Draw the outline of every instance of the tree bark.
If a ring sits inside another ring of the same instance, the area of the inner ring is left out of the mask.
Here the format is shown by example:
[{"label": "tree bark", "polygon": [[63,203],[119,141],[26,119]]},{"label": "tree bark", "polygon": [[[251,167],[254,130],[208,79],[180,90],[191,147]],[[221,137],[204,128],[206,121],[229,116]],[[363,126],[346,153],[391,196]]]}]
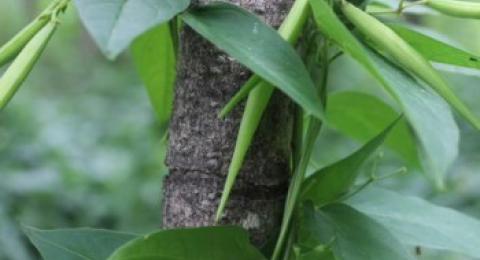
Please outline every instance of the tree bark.
[{"label": "tree bark", "polygon": [[[170,127],[169,149],[166,162],[171,172],[164,182],[164,199],[163,224],[165,228],[210,226],[214,224],[214,219],[233,151],[243,110],[243,105],[237,108],[224,120],[218,118],[218,112],[245,82],[252,75],[247,69],[205,40],[190,28],[186,27],[180,36],[180,55],[173,117]],[[262,246],[270,239],[274,239],[282,217],[285,197],[288,188],[292,125],[293,121],[292,104],[282,93],[275,93],[266,112],[230,198],[222,224],[241,225],[250,232],[252,241],[258,246]],[[278,27],[292,5],[293,0],[230,0],[256,13],[272,26]],[[199,0],[193,4],[206,4],[209,0]]]}]

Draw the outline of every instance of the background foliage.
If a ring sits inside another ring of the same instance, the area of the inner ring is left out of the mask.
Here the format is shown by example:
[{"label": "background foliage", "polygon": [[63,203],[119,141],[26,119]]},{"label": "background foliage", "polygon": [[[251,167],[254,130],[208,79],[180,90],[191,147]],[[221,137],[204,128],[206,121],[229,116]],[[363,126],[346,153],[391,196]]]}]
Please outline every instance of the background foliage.
[{"label": "background foliage", "polygon": [[[140,233],[156,229],[161,221],[161,180],[166,171],[162,163],[165,147],[158,133],[151,107],[128,55],[120,57],[115,63],[106,62],[81,26],[74,8],[70,8],[60,28],[34,72],[9,106],[0,116],[0,246],[0,259],[38,259],[37,255],[20,232],[21,224],[44,228],[80,227],[84,226],[113,229]],[[473,216],[480,217],[480,174],[480,139],[473,129],[459,120],[462,131],[460,156],[449,173],[445,191],[436,191],[421,173],[410,168],[406,176],[385,180],[382,184],[406,192],[419,195],[440,204],[456,208]],[[478,45],[480,21],[468,21],[422,13],[421,19],[417,16],[408,17],[420,24],[438,29],[449,42],[457,39],[456,45],[478,54],[480,50]],[[331,86],[334,92],[353,90],[378,95],[376,83],[346,55],[332,64]],[[0,42],[4,42],[35,16],[47,1],[19,0],[2,0],[0,4]],[[312,171],[340,159],[359,147],[360,143],[330,129],[321,133],[310,167]],[[447,77],[462,98],[480,114],[480,105],[477,101],[479,76],[476,71],[454,69],[461,73]],[[391,172],[405,164],[386,149],[376,172],[383,174]],[[423,252],[421,257],[439,259],[433,252]],[[441,255],[445,259],[465,259],[460,256]],[[394,107],[394,102],[385,96],[378,97]],[[443,66],[446,75],[454,68]],[[367,165],[364,171],[370,171],[372,165]]]},{"label": "background foliage", "polygon": [[[106,61],[89,38],[80,23],[74,8],[70,8],[62,20],[62,25],[36,68],[16,98],[0,116],[0,259],[37,259],[26,240],[20,233],[20,223],[33,226],[49,228],[90,226],[141,232],[157,229],[161,220],[161,180],[165,170],[163,164],[164,148],[155,128],[155,121],[147,96],[128,57],[123,57],[114,63]],[[16,0],[1,0],[0,5],[0,42],[4,42],[31,20],[50,1]]]}]

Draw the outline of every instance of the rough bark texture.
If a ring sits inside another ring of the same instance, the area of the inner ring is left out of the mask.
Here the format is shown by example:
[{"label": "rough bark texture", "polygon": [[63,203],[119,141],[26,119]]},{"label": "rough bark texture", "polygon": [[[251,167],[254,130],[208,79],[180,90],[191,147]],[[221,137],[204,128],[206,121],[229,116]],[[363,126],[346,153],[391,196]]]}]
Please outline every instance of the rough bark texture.
[{"label": "rough bark texture", "polygon": [[[214,218],[233,151],[243,109],[239,107],[224,120],[218,119],[218,113],[221,109],[251,75],[249,71],[209,43],[187,26],[181,35],[180,58],[173,119],[170,128],[170,141],[167,162],[170,172],[164,183],[164,202],[163,223],[165,228],[209,226],[214,224]],[[250,231],[252,241],[259,246],[263,245],[270,237],[274,236],[280,224],[289,177],[290,138],[292,127],[292,105],[281,93],[275,93],[250,150],[227,207],[226,214],[223,219],[223,224],[236,224],[241,225]],[[293,0],[233,0],[233,2],[247,8],[262,17],[270,25],[278,27],[291,7]],[[208,0],[200,0],[194,4],[205,4]]]}]

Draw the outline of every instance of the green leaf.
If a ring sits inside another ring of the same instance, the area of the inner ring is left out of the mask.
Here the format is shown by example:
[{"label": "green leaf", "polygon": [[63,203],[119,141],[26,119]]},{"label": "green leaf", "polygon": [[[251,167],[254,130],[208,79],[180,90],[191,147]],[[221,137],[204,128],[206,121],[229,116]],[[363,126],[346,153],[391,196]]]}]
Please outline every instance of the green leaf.
[{"label": "green leaf", "polygon": [[408,43],[412,46],[426,58],[434,62],[449,64],[469,68],[480,69],[480,56],[472,54],[441,41],[406,27],[405,26],[389,24],[392,29]]},{"label": "green leaf", "polygon": [[388,84],[390,85],[400,101],[402,108],[416,135],[420,146],[422,164],[428,176],[439,188],[443,188],[443,178],[455,160],[458,154],[459,138],[459,130],[455,122],[449,106],[436,94],[422,87],[416,80],[403,71],[378,56],[371,56]]},{"label": "green leaf", "polygon": [[480,120],[463,101],[457,95],[441,75],[433,67],[426,59],[392,30],[384,24],[372,16],[345,1],[341,5],[343,13],[356,27],[357,31],[361,32],[368,43],[380,52],[385,54],[394,61],[427,84],[441,96],[463,117],[473,126],[480,130]]},{"label": "green leaf", "polygon": [[176,58],[175,47],[170,28],[169,23],[165,23],[140,36],[132,45],[132,53],[138,72],[144,83],[160,124],[160,135],[163,136],[167,133],[169,121],[172,113],[174,90],[176,75]]},{"label": "green leaf", "polygon": [[368,188],[347,201],[348,204],[360,211],[368,215],[386,227],[400,240],[405,243],[410,245],[451,251],[466,254],[476,258],[480,258],[480,221],[451,209],[446,208],[434,205],[422,199],[398,194],[394,192],[378,188]]},{"label": "green leaf", "polygon": [[303,62],[292,46],[287,42],[274,30],[254,15],[243,9],[234,5],[225,3],[216,3],[206,6],[191,10],[182,15],[183,20],[196,31],[268,82],[277,87],[300,105],[308,112],[319,118],[323,116],[321,101],[315,90],[315,87]]},{"label": "green leaf", "polygon": [[190,0],[164,0],[160,1],[150,0],[115,0],[109,1],[87,0],[75,0],[78,12],[85,26],[94,39],[97,44],[105,55],[112,59],[114,58],[128,47],[134,39],[155,26],[167,22],[190,5]]},{"label": "green leaf", "polygon": [[426,172],[439,187],[443,187],[443,177],[458,154],[459,131],[449,107],[437,94],[423,88],[415,79],[398,67],[387,61],[377,54],[367,50],[350,32],[342,23],[325,1],[310,0],[316,22],[322,32],[328,36],[355,59],[382,84],[389,94],[393,96],[400,105],[408,121],[411,125],[416,135],[421,148],[422,162]]},{"label": "green leaf", "polygon": [[[349,91],[344,91],[331,94],[328,99],[326,114],[329,125],[345,134],[361,141],[366,141],[372,138],[378,133],[384,129],[394,120],[399,117],[399,113],[390,106],[378,98],[364,93]],[[419,166],[418,157],[415,138],[405,120],[401,119],[393,129],[385,141],[386,145],[402,157],[412,166]]]},{"label": "green leaf", "polygon": [[361,148],[349,156],[312,174],[311,176],[304,181],[301,198],[303,200],[311,200],[315,205],[322,206],[338,199],[347,192],[354,183],[360,172],[360,168],[365,162],[379,147],[384,141],[392,129],[398,122],[401,118],[398,118],[379,134]]},{"label": "green leaf", "polygon": [[314,206],[311,202],[304,202],[299,212],[297,230],[297,245],[303,252],[307,252],[312,251],[319,247],[323,247],[326,249],[331,249],[332,244],[335,240],[335,236],[334,227],[330,220],[324,215],[322,211],[316,210]]},{"label": "green leaf", "polygon": [[[0,207],[0,259],[19,259],[17,260],[31,259],[31,251],[28,247],[29,245],[25,242],[18,229],[16,221],[12,220],[12,216],[8,212],[7,207],[9,207],[10,203],[3,203]],[[4,202],[5,197],[1,196]]]},{"label": "green leaf", "polygon": [[24,227],[25,233],[41,254],[44,260],[83,260],[87,259],[92,260],[104,260],[116,249],[127,242],[137,237],[136,235],[111,231],[91,229],[87,228],[79,229],[48,230],[41,230],[30,227]]},{"label": "green leaf", "polygon": [[296,260],[334,260],[336,259],[333,253],[330,248],[325,248],[325,246],[321,245],[313,249],[294,258]]},{"label": "green leaf", "polygon": [[138,260],[157,259],[180,259],[185,260],[189,259],[204,260],[221,259],[242,260],[247,259],[256,260],[265,259],[258,250],[250,244],[248,234],[245,230],[237,227],[203,227],[205,228],[188,229],[168,230],[162,231],[136,239],[119,248],[108,260],[126,260],[134,259]]},{"label": "green leaf", "polygon": [[333,204],[324,208],[320,211],[316,211],[311,207],[306,206],[303,213],[299,239],[303,246],[313,246],[317,244],[329,245],[333,251],[336,259],[345,260],[359,260],[386,259],[390,260],[411,259],[404,247],[387,229],[368,216],[344,204]]}]

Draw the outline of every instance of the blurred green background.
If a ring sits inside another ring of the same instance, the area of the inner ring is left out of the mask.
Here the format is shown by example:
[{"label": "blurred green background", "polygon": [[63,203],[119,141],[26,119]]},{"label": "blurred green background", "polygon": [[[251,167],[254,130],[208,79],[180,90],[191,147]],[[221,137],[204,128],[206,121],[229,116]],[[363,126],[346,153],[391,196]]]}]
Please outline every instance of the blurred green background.
[{"label": "blurred green background", "polygon": [[[68,13],[61,18],[62,23],[30,77],[7,108],[0,114],[0,259],[16,260],[36,259],[20,231],[21,224],[44,228],[81,227],[86,226],[123,230],[142,233],[158,228],[161,222],[161,183],[165,170],[163,165],[164,145],[155,131],[156,126],[147,96],[128,57],[122,57],[115,62],[109,62],[101,55],[81,25],[74,8],[69,8]],[[22,0],[0,0],[0,44],[5,42],[30,21],[48,1]]]},{"label": "blurred green background", "polygon": [[[21,232],[21,224],[42,228],[93,227],[144,233],[158,228],[161,222],[161,196],[162,178],[167,173],[164,165],[165,145],[156,131],[157,127],[148,99],[127,54],[112,62],[107,61],[99,52],[81,25],[74,8],[70,8],[62,18],[62,24],[30,77],[7,108],[0,115],[0,260],[20,260],[39,259]],[[435,191],[422,173],[410,171],[408,175],[389,179],[381,183],[400,191],[424,197],[439,204],[449,206],[480,218],[480,135],[462,121],[458,120],[462,132],[461,153],[448,178],[446,191]],[[422,19],[414,18],[416,22],[436,31],[458,46],[480,55],[480,23],[436,16],[422,13]],[[48,1],[24,0],[0,0],[0,44],[6,41],[31,20]],[[332,65],[331,91],[355,90],[379,95],[379,88],[349,57],[342,57]],[[331,130],[325,130],[318,141],[311,169],[321,167],[346,155],[361,144]],[[478,72],[441,66],[459,93],[480,115],[480,80]],[[386,150],[378,170],[380,174],[389,173],[404,164]],[[422,252],[422,259],[467,259],[442,252]],[[380,94],[383,99],[392,104],[391,100]]]}]

